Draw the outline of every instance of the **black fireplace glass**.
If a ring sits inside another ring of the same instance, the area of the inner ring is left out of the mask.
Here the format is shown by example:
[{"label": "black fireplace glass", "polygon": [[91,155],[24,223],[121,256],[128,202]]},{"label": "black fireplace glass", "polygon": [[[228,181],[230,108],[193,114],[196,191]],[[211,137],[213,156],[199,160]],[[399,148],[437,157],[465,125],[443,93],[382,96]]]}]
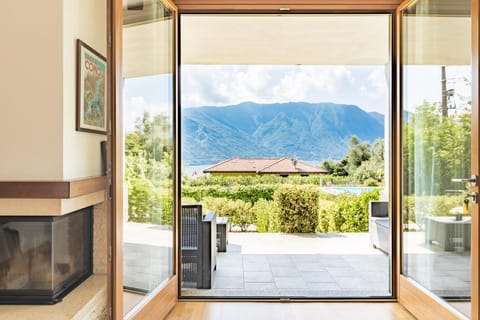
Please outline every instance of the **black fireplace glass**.
[{"label": "black fireplace glass", "polygon": [[59,301],[70,291],[87,278],[92,272],[92,208],[90,207],[66,215],[55,217],[0,217],[0,303],[13,304],[52,304]]}]

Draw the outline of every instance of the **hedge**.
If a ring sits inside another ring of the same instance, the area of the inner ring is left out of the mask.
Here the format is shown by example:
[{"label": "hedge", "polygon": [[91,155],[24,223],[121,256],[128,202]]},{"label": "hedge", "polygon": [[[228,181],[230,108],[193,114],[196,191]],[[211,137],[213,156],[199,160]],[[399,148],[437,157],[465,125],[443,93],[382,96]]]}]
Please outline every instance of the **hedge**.
[{"label": "hedge", "polygon": [[271,233],[276,232],[280,232],[280,225],[278,209],[274,201],[269,201],[262,199],[255,203],[253,209],[255,214],[257,231],[260,232],[269,232]]},{"label": "hedge", "polygon": [[444,216],[449,215],[450,210],[456,207],[462,207],[464,196],[462,195],[444,195],[442,196],[405,196],[403,203],[403,215],[404,223],[415,223],[417,217],[423,217],[428,215],[439,216]]},{"label": "hedge", "polygon": [[278,207],[280,226],[280,231],[290,233],[310,233],[315,232],[318,224],[319,194],[318,189],[308,186],[282,186],[274,192],[274,199]]},{"label": "hedge", "polygon": [[240,200],[232,200],[225,198],[216,198],[208,197],[202,200],[205,212],[208,211],[215,211],[217,214],[217,216],[229,217],[230,226],[235,225],[240,227],[241,231],[247,231],[247,229],[250,225],[255,223],[255,214],[251,203]]},{"label": "hedge", "polygon": [[275,185],[256,185],[244,186],[242,185],[226,186],[211,185],[213,186],[182,186],[182,197],[186,197],[193,198],[200,202],[205,197],[224,198],[235,200],[241,200],[245,202],[249,202],[252,205],[261,199],[272,200],[274,191],[279,186]]},{"label": "hedge", "polygon": [[379,190],[372,191],[363,193],[359,196],[344,194],[337,196],[336,202],[330,202],[321,208],[319,214],[319,227],[316,231],[323,232],[367,232],[368,228],[369,214],[368,209],[369,201],[379,199]]}]

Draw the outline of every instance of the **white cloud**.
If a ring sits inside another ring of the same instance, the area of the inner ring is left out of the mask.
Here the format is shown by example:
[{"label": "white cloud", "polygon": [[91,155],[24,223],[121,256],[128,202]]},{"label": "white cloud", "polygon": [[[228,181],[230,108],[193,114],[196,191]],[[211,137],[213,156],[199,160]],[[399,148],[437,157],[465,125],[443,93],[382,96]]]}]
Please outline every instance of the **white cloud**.
[{"label": "white cloud", "polygon": [[368,75],[366,83],[359,88],[361,94],[367,98],[372,99],[385,98],[388,90],[386,76],[384,70],[374,69]]},{"label": "white cloud", "polygon": [[144,112],[148,112],[151,115],[156,115],[161,114],[168,115],[170,109],[167,104],[153,104],[147,103],[143,96],[135,96],[128,99],[129,100],[124,100],[124,119],[125,131],[128,132],[133,131],[135,126],[135,121],[139,118],[143,116]]},{"label": "white cloud", "polygon": [[383,66],[286,66],[277,65],[273,66],[261,65],[238,66],[216,65],[182,65],[182,107],[215,106],[232,105],[247,101],[251,101],[259,103],[276,103],[297,101],[310,102],[331,102],[345,104],[353,104],[370,111],[384,112],[387,104],[386,100],[388,89]]}]

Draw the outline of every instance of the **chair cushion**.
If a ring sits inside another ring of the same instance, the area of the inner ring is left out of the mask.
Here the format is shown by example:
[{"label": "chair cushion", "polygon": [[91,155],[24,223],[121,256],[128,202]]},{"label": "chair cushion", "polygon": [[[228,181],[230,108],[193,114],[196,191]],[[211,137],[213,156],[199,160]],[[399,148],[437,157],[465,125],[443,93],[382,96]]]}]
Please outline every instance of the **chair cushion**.
[{"label": "chair cushion", "polygon": [[382,227],[388,229],[389,227],[389,218],[377,218],[376,220],[375,218],[375,223],[376,223],[378,227]]}]

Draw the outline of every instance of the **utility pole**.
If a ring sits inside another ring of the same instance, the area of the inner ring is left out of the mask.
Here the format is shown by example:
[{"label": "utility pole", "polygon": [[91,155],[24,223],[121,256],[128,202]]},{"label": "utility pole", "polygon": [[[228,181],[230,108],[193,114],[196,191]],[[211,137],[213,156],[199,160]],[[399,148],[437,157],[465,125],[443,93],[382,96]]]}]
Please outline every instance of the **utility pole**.
[{"label": "utility pole", "polygon": [[447,118],[448,116],[448,108],[447,89],[446,69],[446,66],[441,66],[441,79],[442,99],[442,106],[441,104],[442,110],[442,118]]}]

